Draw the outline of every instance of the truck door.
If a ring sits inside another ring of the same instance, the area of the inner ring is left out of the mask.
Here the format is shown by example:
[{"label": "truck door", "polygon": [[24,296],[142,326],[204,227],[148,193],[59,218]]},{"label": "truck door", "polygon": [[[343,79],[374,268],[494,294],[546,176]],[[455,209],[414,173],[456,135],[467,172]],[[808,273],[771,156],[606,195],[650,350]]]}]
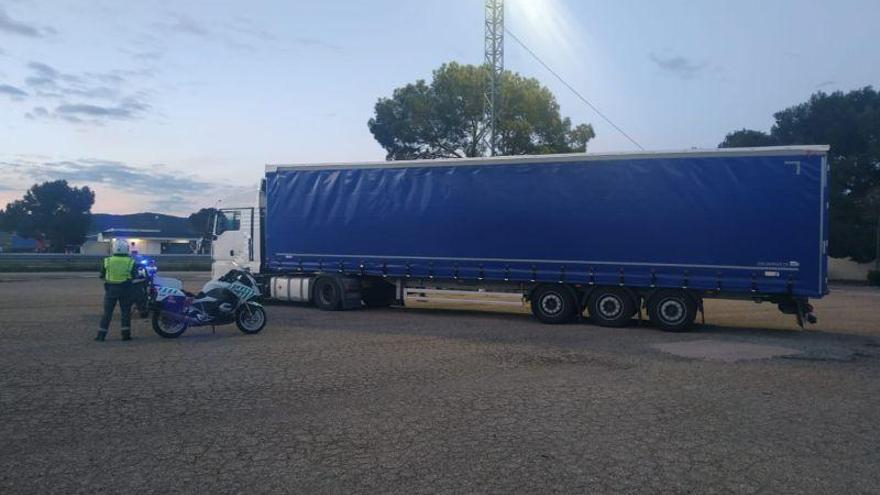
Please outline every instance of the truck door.
[{"label": "truck door", "polygon": [[250,266],[254,263],[254,242],[253,238],[254,220],[254,208],[239,208],[219,210],[214,222],[214,240],[212,244],[212,277],[216,278],[224,274],[237,264],[243,267]]}]

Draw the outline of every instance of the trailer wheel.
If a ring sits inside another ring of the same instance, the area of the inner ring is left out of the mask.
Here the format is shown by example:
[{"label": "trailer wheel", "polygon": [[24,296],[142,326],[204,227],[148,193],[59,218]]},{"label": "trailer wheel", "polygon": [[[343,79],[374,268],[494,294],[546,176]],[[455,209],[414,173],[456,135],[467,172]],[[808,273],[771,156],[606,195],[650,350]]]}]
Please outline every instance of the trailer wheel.
[{"label": "trailer wheel", "polygon": [[616,287],[599,287],[591,293],[588,303],[588,309],[591,321],[601,326],[608,327],[622,327],[627,325],[637,311],[636,303],[630,293],[623,289]]},{"label": "trailer wheel", "polygon": [[550,285],[537,288],[531,297],[531,309],[534,316],[543,323],[554,324],[566,323],[572,320],[577,312],[577,305],[575,297],[569,289],[562,285]]},{"label": "trailer wheel", "polygon": [[335,279],[328,277],[320,277],[315,281],[313,297],[315,305],[320,309],[330,311],[336,311],[342,309],[342,290],[339,283]]},{"label": "trailer wheel", "polygon": [[666,289],[659,291],[651,297],[647,305],[649,317],[656,326],[662,330],[673,332],[683,332],[689,330],[695,319],[697,311],[697,302],[683,290]]}]

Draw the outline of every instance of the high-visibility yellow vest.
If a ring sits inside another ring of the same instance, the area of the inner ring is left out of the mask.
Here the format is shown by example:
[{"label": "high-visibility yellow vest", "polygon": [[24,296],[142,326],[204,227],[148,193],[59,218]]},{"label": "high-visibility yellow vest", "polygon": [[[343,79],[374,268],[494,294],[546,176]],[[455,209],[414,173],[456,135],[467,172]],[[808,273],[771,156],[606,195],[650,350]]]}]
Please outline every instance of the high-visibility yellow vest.
[{"label": "high-visibility yellow vest", "polygon": [[131,280],[131,273],[135,263],[134,259],[128,256],[112,256],[104,259],[105,277],[105,281],[108,283],[122,283]]}]

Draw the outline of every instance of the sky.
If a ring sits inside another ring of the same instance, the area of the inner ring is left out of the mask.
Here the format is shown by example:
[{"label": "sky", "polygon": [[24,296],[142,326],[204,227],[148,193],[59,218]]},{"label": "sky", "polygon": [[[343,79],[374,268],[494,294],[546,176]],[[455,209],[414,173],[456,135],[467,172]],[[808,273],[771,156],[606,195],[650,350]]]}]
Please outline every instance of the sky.
[{"label": "sky", "polygon": [[[95,212],[122,213],[150,211],[185,215],[201,207],[220,205],[219,199],[253,193],[267,163],[315,163],[383,160],[385,155],[366,127],[377,99],[390,95],[395,88],[430,76],[443,62],[483,63],[484,0],[347,0],[325,1],[275,0],[228,1],[0,0],[0,206],[19,197],[35,182],[63,178],[96,191]],[[581,94],[647,150],[714,148],[728,132],[743,128],[769,130],[774,112],[805,101],[812,94],[880,85],[880,52],[877,47],[878,0],[628,0],[506,0],[506,26]],[[593,125],[598,136],[588,145],[591,152],[634,150],[636,146],[597,115],[508,36],[505,45],[505,68],[539,80],[556,94],[564,115]]]}]

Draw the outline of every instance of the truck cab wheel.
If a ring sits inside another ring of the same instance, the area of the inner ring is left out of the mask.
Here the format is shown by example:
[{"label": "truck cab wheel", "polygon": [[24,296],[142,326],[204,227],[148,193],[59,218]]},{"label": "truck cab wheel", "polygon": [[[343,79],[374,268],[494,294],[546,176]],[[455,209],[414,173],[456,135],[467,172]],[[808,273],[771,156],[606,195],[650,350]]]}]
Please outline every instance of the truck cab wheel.
[{"label": "truck cab wheel", "polygon": [[329,277],[321,277],[315,282],[313,296],[314,304],[320,309],[330,311],[334,311],[342,309],[342,290],[337,281]]},{"label": "truck cab wheel", "polygon": [[554,285],[552,286],[542,286],[536,289],[531,298],[531,309],[534,316],[540,321],[544,323],[553,324],[565,323],[571,321],[577,313],[577,303],[575,298],[571,291],[566,287],[562,285]]},{"label": "truck cab wheel", "polygon": [[635,314],[637,310],[636,302],[628,291],[617,287],[599,287],[593,291],[588,301],[588,309],[591,321],[601,326],[608,327],[622,327],[627,325]]},{"label": "truck cab wheel", "polygon": [[648,313],[651,320],[661,330],[673,332],[683,332],[690,329],[695,319],[697,311],[697,304],[693,297],[682,290],[670,289],[664,289],[653,295],[647,305]]}]

